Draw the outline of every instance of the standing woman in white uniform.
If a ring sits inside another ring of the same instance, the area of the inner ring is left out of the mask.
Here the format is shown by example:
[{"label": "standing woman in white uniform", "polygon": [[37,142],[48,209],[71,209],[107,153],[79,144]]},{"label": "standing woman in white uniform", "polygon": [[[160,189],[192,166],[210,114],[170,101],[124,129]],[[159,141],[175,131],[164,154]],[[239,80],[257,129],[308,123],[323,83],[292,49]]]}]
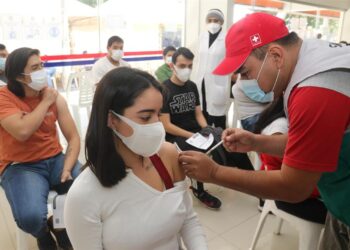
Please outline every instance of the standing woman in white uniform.
[{"label": "standing woman in white uniform", "polygon": [[197,72],[195,80],[198,88],[201,100],[203,112],[209,126],[214,124],[217,127],[226,128],[226,113],[228,108],[230,97],[230,75],[224,76],[214,75],[212,72],[219,64],[225,56],[225,32],[222,31],[222,26],[224,22],[224,14],[218,9],[210,9],[206,17],[207,31],[200,36],[199,45],[199,59]]},{"label": "standing woman in white uniform", "polygon": [[163,102],[162,89],[157,80],[146,72],[125,67],[110,70],[102,79],[96,89],[86,139],[86,156],[87,162],[83,171],[73,184],[67,196],[65,207],[65,223],[69,237],[75,250],[179,250],[178,236],[181,236],[188,250],[207,250],[206,239],[197,217],[193,210],[192,203],[183,171],[178,164],[178,153],[174,145],[164,141],[165,131],[159,119],[160,112]]}]

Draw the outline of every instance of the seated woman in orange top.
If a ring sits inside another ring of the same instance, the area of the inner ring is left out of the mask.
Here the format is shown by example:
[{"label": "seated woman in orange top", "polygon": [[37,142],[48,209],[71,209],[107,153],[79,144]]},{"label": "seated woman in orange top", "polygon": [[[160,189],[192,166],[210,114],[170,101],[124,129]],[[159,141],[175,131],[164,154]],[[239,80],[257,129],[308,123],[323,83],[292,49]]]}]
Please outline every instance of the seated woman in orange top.
[{"label": "seated woman in orange top", "polygon": [[[77,161],[80,148],[80,139],[73,120],[70,114],[65,99],[55,90],[47,87],[47,75],[40,58],[38,49],[20,48],[11,53],[6,60],[5,74],[8,79],[8,86],[0,88],[0,165],[1,183],[4,189],[18,227],[37,238],[39,249],[57,249],[56,243],[50,233],[49,228],[53,229],[52,224],[47,222],[47,197],[50,189],[58,185],[65,183],[79,174],[80,165]],[[59,246],[64,249],[71,249],[71,245],[65,231],[53,231]],[[66,154],[64,155],[60,144],[56,126],[56,120],[68,143]]]}]

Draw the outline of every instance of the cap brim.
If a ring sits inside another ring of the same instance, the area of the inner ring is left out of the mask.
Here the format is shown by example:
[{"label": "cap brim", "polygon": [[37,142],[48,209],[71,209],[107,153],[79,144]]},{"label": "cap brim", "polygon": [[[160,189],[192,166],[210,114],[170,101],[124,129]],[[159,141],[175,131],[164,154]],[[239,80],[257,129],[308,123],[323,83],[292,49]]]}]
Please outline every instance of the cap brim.
[{"label": "cap brim", "polygon": [[213,74],[218,75],[227,75],[238,70],[241,67],[248,57],[250,53],[250,51],[246,52],[248,53],[241,54],[233,57],[227,57],[217,66],[213,72]]}]

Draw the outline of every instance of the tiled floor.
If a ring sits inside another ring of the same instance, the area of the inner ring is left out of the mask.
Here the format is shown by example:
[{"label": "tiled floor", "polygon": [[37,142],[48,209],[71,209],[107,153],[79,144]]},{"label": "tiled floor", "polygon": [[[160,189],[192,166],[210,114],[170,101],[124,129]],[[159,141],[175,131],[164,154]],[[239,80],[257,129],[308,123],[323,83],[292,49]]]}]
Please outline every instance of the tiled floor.
[{"label": "tiled floor", "polygon": [[[194,207],[198,214],[207,236],[208,245],[210,250],[229,250],[248,249],[258,222],[260,214],[257,209],[258,200],[254,197],[221,187],[208,184],[204,186],[211,192],[222,200],[223,204],[221,209],[217,211],[210,210],[202,205],[194,198]],[[298,249],[298,237],[297,232],[286,223],[283,223],[282,234],[278,236],[273,234],[275,223],[275,216],[269,214],[257,246],[256,250],[293,250]],[[16,242],[15,236],[16,226],[13,220],[11,211],[2,188],[0,188],[0,250],[15,250]],[[35,239],[28,235],[28,240],[31,250],[37,249]],[[85,132],[86,128],[87,119],[81,121],[82,126],[81,131]],[[83,148],[83,143],[79,159],[84,163]]]}]

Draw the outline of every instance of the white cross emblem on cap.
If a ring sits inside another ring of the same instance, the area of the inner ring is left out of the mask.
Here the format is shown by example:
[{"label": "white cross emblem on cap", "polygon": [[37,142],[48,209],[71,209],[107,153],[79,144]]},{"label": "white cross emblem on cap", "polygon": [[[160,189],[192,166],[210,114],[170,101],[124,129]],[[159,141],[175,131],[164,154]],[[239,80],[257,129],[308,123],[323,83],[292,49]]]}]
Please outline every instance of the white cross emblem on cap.
[{"label": "white cross emblem on cap", "polygon": [[261,39],[259,33],[255,34],[251,36],[250,35],[250,40],[252,45],[255,46],[261,43]]}]

